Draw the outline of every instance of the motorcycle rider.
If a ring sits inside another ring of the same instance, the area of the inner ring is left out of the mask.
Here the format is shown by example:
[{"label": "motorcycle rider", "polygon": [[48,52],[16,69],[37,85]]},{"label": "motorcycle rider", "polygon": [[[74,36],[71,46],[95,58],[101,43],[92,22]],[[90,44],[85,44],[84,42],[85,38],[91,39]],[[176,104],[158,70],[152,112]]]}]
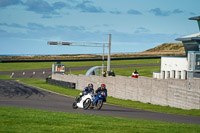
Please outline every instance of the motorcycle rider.
[{"label": "motorcycle rider", "polygon": [[[101,88],[100,86],[95,92],[98,94],[96,95],[100,94],[101,92],[105,92],[105,96],[106,94],[104,101],[105,102],[106,102],[107,92],[106,85],[105,84],[101,84]],[[98,99],[97,95],[95,99],[94,102],[95,104]]]},{"label": "motorcycle rider", "polygon": [[79,96],[78,98],[77,96],[77,102],[79,102],[80,101],[82,96],[87,95],[89,93],[95,94],[94,93],[93,84],[91,83],[89,83],[87,87],[84,88],[84,92],[83,90],[82,92]]}]

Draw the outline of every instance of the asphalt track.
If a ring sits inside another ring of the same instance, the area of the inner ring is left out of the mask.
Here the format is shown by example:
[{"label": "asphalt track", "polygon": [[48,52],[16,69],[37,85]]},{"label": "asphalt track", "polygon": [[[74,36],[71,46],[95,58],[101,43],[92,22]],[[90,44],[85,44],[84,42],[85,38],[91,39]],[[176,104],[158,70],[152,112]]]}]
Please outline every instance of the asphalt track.
[{"label": "asphalt track", "polygon": [[23,84],[13,80],[0,80],[0,106],[19,107],[38,109],[54,111],[63,112],[77,113],[86,114],[101,115],[108,116],[121,117],[133,119],[139,119],[152,120],[169,122],[184,123],[196,124],[200,124],[200,117],[190,116],[181,115],[169,114],[147,111],[135,109],[125,108],[123,107],[106,104],[104,104],[101,110],[95,110],[97,109],[90,110],[76,109],[72,109],[72,105],[74,98],[61,95],[38,88]]}]

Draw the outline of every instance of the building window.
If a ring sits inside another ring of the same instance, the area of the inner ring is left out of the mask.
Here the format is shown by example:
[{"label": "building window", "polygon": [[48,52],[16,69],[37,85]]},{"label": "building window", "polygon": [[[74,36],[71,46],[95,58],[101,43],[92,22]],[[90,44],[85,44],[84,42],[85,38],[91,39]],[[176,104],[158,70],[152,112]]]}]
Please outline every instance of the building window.
[{"label": "building window", "polygon": [[185,75],[185,79],[187,79],[187,71],[184,71]]},{"label": "building window", "polygon": [[178,79],[181,79],[181,71],[178,71]]},{"label": "building window", "polygon": [[167,78],[170,78],[170,71],[167,71]]},{"label": "building window", "polygon": [[200,55],[198,53],[196,56],[196,61],[195,70],[200,70]]},{"label": "building window", "polygon": [[165,71],[162,71],[162,79],[165,79]]},{"label": "building window", "polygon": [[176,72],[174,69],[172,72],[172,78],[175,78]]}]

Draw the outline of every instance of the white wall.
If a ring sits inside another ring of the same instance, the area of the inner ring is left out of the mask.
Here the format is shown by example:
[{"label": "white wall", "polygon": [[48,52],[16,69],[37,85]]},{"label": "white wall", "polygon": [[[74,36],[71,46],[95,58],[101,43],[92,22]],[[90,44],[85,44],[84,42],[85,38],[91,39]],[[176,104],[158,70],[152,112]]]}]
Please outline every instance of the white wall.
[{"label": "white wall", "polygon": [[188,62],[186,57],[161,57],[161,78],[166,79],[171,78],[182,79],[186,79],[186,73],[188,70]]},{"label": "white wall", "polygon": [[94,83],[94,87],[95,91],[101,84],[101,83],[105,83],[107,87],[108,92],[108,96],[112,96],[116,98],[133,100],[134,101],[138,101],[146,103],[150,103],[159,105],[168,106],[168,105],[174,107],[186,109],[200,109],[200,79],[191,79],[187,80],[175,79],[170,79],[166,80],[143,77],[135,78],[122,76],[110,77],[91,76],[79,75],[69,75],[53,74],[52,77],[54,79],[59,80],[76,83],[76,89],[83,90],[83,88],[89,83]]}]

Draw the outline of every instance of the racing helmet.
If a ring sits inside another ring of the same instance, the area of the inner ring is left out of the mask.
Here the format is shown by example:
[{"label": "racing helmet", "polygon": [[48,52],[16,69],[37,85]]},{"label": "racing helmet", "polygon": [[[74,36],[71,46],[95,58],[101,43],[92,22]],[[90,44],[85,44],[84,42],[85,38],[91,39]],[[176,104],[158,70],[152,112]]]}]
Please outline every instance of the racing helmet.
[{"label": "racing helmet", "polygon": [[101,88],[105,89],[106,87],[106,85],[105,84],[101,84]]},{"label": "racing helmet", "polygon": [[91,89],[93,88],[93,84],[89,83],[91,84],[88,84],[88,88]]}]

